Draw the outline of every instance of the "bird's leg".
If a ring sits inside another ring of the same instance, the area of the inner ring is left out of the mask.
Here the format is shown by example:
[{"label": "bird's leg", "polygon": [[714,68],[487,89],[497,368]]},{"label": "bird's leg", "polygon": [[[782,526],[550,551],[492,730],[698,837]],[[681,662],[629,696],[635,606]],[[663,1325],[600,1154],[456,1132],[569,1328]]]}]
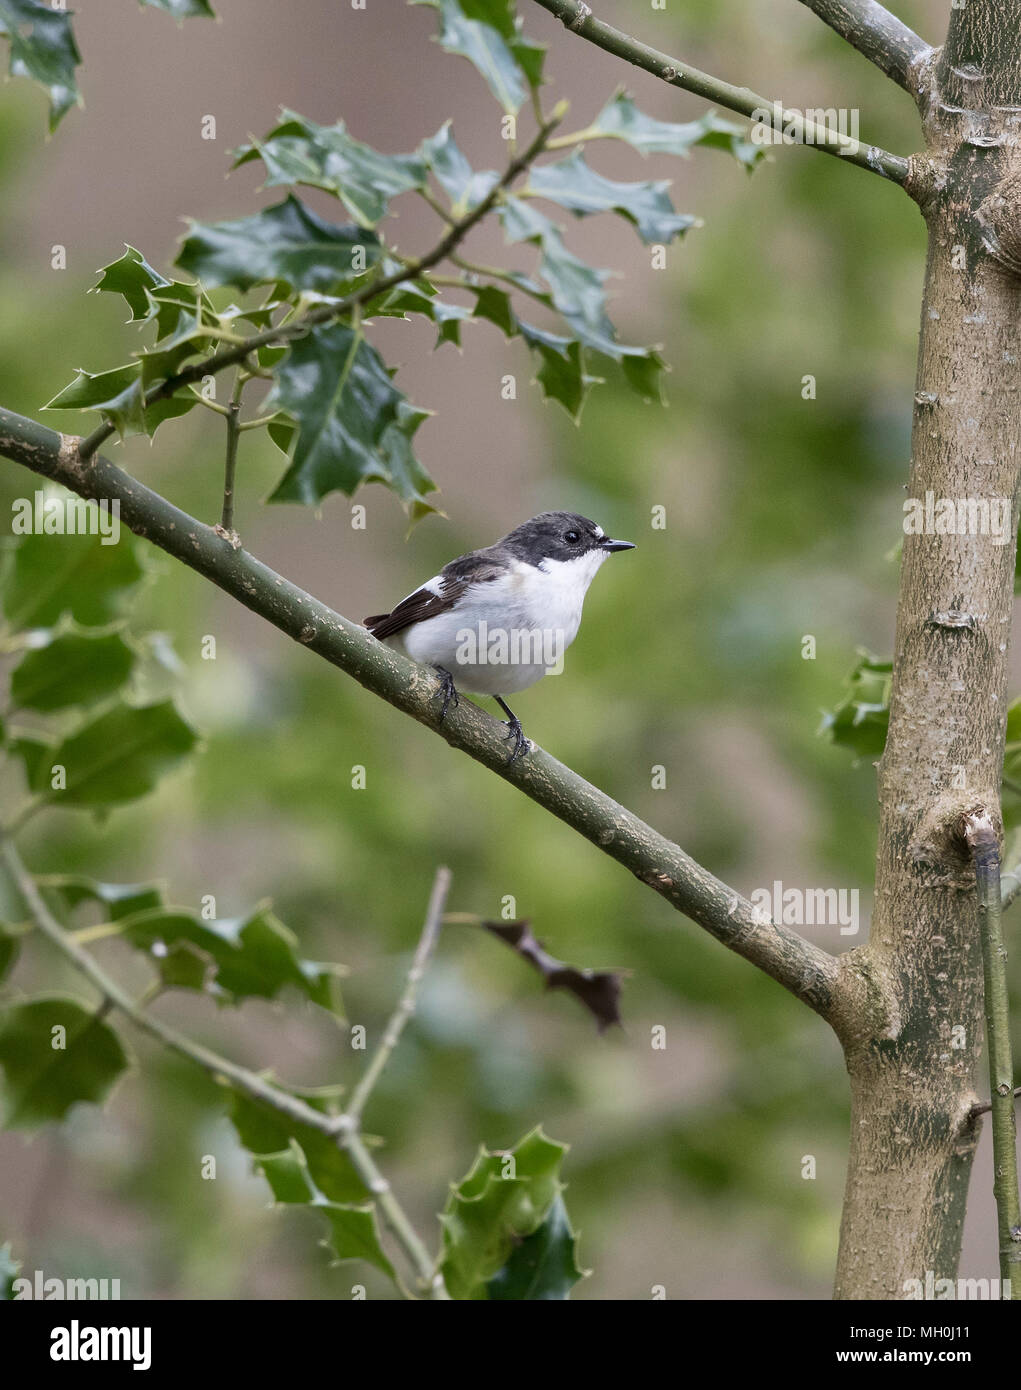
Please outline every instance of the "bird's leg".
[{"label": "bird's leg", "polygon": [[525,756],[530,749],[529,740],[524,736],[521,723],[508,706],[498,695],[493,697],[508,717],[508,729],[507,740],[514,738],[514,746],[508,758],[508,764],[512,763],[516,758]]},{"label": "bird's leg", "polygon": [[452,674],[445,668],[439,666],[434,667],[441,679],[441,692],[443,699],[439,722],[442,723],[446,716],[448,709],[452,703],[455,709],[459,706],[459,699]]}]

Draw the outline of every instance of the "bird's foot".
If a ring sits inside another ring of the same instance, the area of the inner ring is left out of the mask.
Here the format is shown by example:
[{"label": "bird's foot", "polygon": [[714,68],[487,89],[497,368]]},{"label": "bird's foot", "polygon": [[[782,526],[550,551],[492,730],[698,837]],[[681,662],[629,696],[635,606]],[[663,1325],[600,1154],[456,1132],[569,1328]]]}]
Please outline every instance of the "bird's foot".
[{"label": "bird's foot", "polygon": [[444,668],[436,667],[441,683],[442,706],[438,722],[443,723],[451,703],[456,710],[459,704],[459,698],[452,674]]},{"label": "bird's foot", "polygon": [[514,762],[517,758],[525,756],[530,750],[531,746],[529,741],[524,735],[522,726],[517,717],[513,716],[507,721],[508,732],[505,742],[514,739],[514,746],[507,760],[508,765]]}]

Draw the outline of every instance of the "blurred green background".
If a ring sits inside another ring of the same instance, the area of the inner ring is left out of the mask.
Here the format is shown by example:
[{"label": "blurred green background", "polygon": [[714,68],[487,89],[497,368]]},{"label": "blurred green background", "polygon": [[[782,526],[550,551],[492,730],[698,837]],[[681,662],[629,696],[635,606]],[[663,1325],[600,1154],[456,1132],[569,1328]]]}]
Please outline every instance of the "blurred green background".
[{"label": "blurred green background", "polygon": [[[352,530],[349,499],[333,496],[319,514],[259,503],[281,471],[280,455],[245,436],[238,525],[248,549],[354,619],[389,605],[450,558],[549,506],[577,509],[639,546],[599,574],[564,675],[521,696],[515,707],[530,735],[745,893],[772,885],[860,889],[861,935],[814,928],[814,939],[836,952],[865,939],[874,853],[874,775],[818,736],[821,710],[836,703],[859,643],[885,655],[892,644],[896,568],[886,557],[900,535],[924,242],[922,219],[898,190],[812,150],[782,148],[751,177],[720,152],[644,162],[626,148],[591,150],[592,164],[613,178],[673,177],[676,206],[704,219],[656,272],[630,228],[600,219],[567,228],[579,255],[616,270],[614,315],[626,339],[661,342],[671,368],[662,411],[609,384],[592,393],[578,429],[529,386],[526,352],[484,324],[466,326],[467,351],[432,351],[424,327],[389,323],[373,335],[411,398],[437,412],[418,437],[448,517],[428,518],[408,538],[398,502],[379,488],[361,492],[369,526]],[[204,733],[203,752],[148,800],[102,821],[53,812],[25,837],[31,866],[127,880],[161,877],[182,905],[212,893],[223,916],[270,897],[309,957],[345,961],[348,1017],[376,1037],[400,988],[437,863],[453,868],[452,910],[497,916],[507,894],[553,953],[577,964],[627,969],[623,1028],[599,1038],[572,998],[541,994],[536,977],[489,937],[449,926],[414,1020],[366,1115],[389,1176],[431,1242],[448,1182],[466,1172],[478,1143],[505,1147],[537,1123],[570,1145],[567,1200],[592,1276],[575,1293],[588,1299],[751,1297],[828,1297],[836,1245],[848,1120],[843,1060],[823,1024],[539,808],[163,557],[155,556],[138,621],[170,634],[184,666],[180,702]],[[22,82],[5,87],[0,107],[0,156],[6,196],[0,236],[0,376],[3,404],[31,415],[74,374],[116,365],[137,344],[116,303],[83,295],[126,240],[167,271],[182,216],[235,216],[271,200],[248,168],[224,183],[229,148],[270,127],[282,102],[390,151],[410,149],[447,119],[477,166],[502,163],[497,112],[474,71],[433,44],[433,12],[375,4],[359,13],[321,1],[222,0],[222,22],[183,26],[121,0],[78,19],[87,106],[44,142],[44,97]],[[328,1266],[313,1218],[272,1210],[206,1078],[133,1038],[140,1064],[104,1111],[80,1106],[66,1126],[32,1141],[0,1135],[0,1229],[28,1270],[121,1278],[124,1297],[347,1297],[354,1282],[391,1296],[371,1270]],[[665,11],[608,0],[600,12],[670,53],[794,106],[859,107],[862,135],[904,155],[918,147],[913,105],[793,0],[673,1]],[[295,1084],[351,1081],[359,1069],[345,1029],[296,1000],[218,1013],[206,1000],[163,998],[160,1015]],[[685,120],[704,106],[583,45],[522,0],[528,33],[551,44],[547,105],[567,93],[575,129],[625,83],[645,112]],[[190,512],[215,520],[223,449],[218,420],[198,411],[110,454]],[[82,988],[42,949],[22,964],[18,986]],[[399,205],[401,249],[428,247],[437,232],[427,210]],[[977,1183],[965,1267],[983,1253],[986,1183]],[[938,40],[949,6],[913,4],[903,16]],[[33,491],[36,480],[5,464],[0,507]],[[99,954],[141,987],[139,964],[108,942]],[[486,229],[472,252],[521,266]],[[517,401],[500,400],[503,373],[519,376]],[[205,1153],[220,1158],[215,1184],[198,1176]],[[49,269],[52,245],[68,247],[68,270]],[[217,115],[217,140],[199,138],[204,114]],[[201,660],[203,636],[217,637],[216,661]],[[78,416],[53,416],[56,428],[82,429]],[[653,766],[666,767],[666,789],[652,790]],[[366,767],[367,788],[352,789],[353,766]]]}]

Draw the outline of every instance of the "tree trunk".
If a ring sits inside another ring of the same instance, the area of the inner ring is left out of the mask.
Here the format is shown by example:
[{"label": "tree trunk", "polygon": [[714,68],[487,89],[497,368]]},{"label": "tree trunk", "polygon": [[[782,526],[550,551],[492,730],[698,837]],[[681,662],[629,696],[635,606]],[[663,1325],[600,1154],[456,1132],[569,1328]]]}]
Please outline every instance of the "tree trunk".
[{"label": "tree trunk", "polygon": [[908,185],[927,222],[928,245],[907,498],[975,501],[966,526],[981,530],[984,500],[992,523],[1011,504],[1005,544],[990,534],[905,534],[897,621],[889,735],[877,772],[881,808],[874,915],[870,942],[845,959],[845,969],[867,981],[876,1009],[868,1020],[845,1019],[841,1027],[852,1088],[851,1146],[835,1295],[842,1298],[905,1298],[913,1280],[956,1278],[966,1197],[978,1126],[969,1115],[982,1049],[982,970],[974,887],[960,825],[966,810],[987,807],[997,825],[1005,727],[1019,475],[1018,418],[1021,347],[1021,155],[1016,144],[1021,93],[1017,5],[972,0],[952,14],[946,45],[923,78],[921,102],[928,154],[914,158]]}]

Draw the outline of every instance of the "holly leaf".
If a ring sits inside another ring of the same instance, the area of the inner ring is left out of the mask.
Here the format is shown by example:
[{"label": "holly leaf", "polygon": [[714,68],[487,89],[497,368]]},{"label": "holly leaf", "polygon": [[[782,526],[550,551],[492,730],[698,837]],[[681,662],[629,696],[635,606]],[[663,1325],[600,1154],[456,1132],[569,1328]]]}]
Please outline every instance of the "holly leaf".
[{"label": "holly leaf", "polygon": [[712,109],[691,122],[678,123],[662,121],[638,111],[629,93],[618,91],[589,127],[588,133],[593,136],[620,139],[645,156],[652,154],[670,154],[686,157],[695,146],[725,149],[751,170],[766,154],[765,149],[748,140],[748,127],[722,117]]},{"label": "holly leaf", "polygon": [[299,940],[264,904],[242,918],[207,920],[188,910],[159,907],[134,913],[121,919],[121,937],[136,946],[152,952],[159,960],[180,943],[187,943],[202,953],[214,964],[213,980],[219,993],[235,1002],[248,998],[275,999],[288,984],[298,989],[305,997],[328,1010],[334,1009],[333,983],[339,968],[308,961],[298,955]]},{"label": "holly leaf", "polygon": [[573,1286],[586,1275],[578,1266],[576,1256],[577,1238],[571,1227],[563,1199],[557,1195],[546,1218],[538,1229],[515,1246],[507,1262],[488,1283],[487,1289],[489,1300],[540,1301],[568,1300]]},{"label": "holly leaf", "polygon": [[42,497],[42,524],[45,528],[48,515],[66,525],[71,516],[75,517],[76,534],[35,532],[21,536],[2,585],[3,608],[13,630],[53,626],[67,612],[82,626],[101,626],[116,619],[126,599],[144,575],[133,539],[127,534],[115,544],[105,544],[111,537],[87,532],[102,519],[95,506],[61,490]]},{"label": "holly leaf", "polygon": [[92,636],[79,632],[69,632],[57,637],[51,631],[45,644],[29,650],[12,672],[10,688],[12,704],[18,708],[49,712],[78,705],[88,705],[114,692],[128,680],[134,663],[134,652],[118,634]]},{"label": "holly leaf", "polygon": [[327,1220],[329,1235],[323,1243],[334,1255],[337,1263],[352,1260],[364,1260],[379,1269],[392,1280],[396,1280],[395,1272],[380,1243],[374,1205],[345,1205],[330,1201],[316,1188],[300,1146],[293,1141],[287,1150],[259,1158],[255,1165],[270,1185],[276,1203],[288,1205],[306,1205],[318,1211]]},{"label": "holly leaf", "polygon": [[311,1204],[326,1218],[329,1228],[329,1237],[325,1243],[335,1256],[338,1263],[356,1259],[363,1260],[377,1268],[396,1283],[396,1273],[381,1246],[374,1204],[358,1207],[340,1205],[321,1200]]},{"label": "holly leaf", "polygon": [[476,173],[454,140],[451,123],[447,121],[435,135],[425,140],[420,147],[420,155],[450,199],[452,215],[460,218],[484,199],[499,180],[499,175],[493,170]]},{"label": "holly leaf", "polygon": [[193,394],[174,395],[147,405],[144,399],[145,384],[141,362],[135,361],[96,375],[79,368],[74,380],[46,404],[44,410],[97,410],[107,422],[113,425],[122,438],[138,434],[153,435],[161,422],[187,414],[198,402]]},{"label": "holly leaf", "polygon": [[[140,708],[122,704],[93,720],[52,748],[50,759],[42,759],[32,780],[33,788],[53,802],[77,808],[91,808],[124,804],[141,798],[153,790],[161,776],[177,768],[193,749],[198,739],[195,731],[178,713],[173,704],[169,701]],[[64,768],[64,785],[58,789],[52,785],[54,767]]]},{"label": "holly leaf", "polygon": [[291,195],[282,202],[249,217],[212,224],[193,222],[175,263],[208,285],[233,285],[244,291],[258,284],[283,282],[297,290],[310,290],[328,294],[339,293],[379,260],[379,240],[371,230],[351,224],[337,225],[323,220]]},{"label": "holly leaf", "polygon": [[669,182],[664,180],[627,183],[610,180],[591,168],[580,150],[575,150],[570,156],[554,163],[532,169],[525,192],[552,201],[582,217],[595,213],[615,211],[633,223],[645,244],[668,243],[698,222],[694,216],[675,212],[668,194]]},{"label": "holly leaf", "polygon": [[550,287],[554,305],[581,341],[604,352],[613,353],[616,337],[615,330],[605,311],[606,296],[604,286],[610,272],[595,269],[582,261],[566,248],[559,232],[551,226],[543,235],[540,274]]},{"label": "holly leaf", "polygon": [[163,897],[161,886],[155,883],[123,884],[103,882],[78,874],[37,875],[37,884],[47,897],[53,896],[68,910],[72,911],[84,902],[99,903],[111,921],[118,921],[135,913],[162,905]]},{"label": "holly leaf", "polygon": [[425,185],[428,170],[421,154],[385,155],[351,137],[342,120],[327,128],[285,108],[282,122],[263,139],[236,150],[234,168],[261,157],[267,172],[265,186],[304,184],[320,188],[339,198],[361,227],[374,227],[386,213],[390,198]]},{"label": "holly leaf", "polygon": [[490,6],[471,4],[469,0],[413,0],[413,3],[426,3],[437,9],[440,19],[438,41],[446,52],[467,58],[486,81],[493,95],[507,113],[517,113],[527,96],[526,85],[537,79],[536,46],[528,44],[521,46],[507,33],[505,22],[503,34],[493,21],[502,21]]},{"label": "holly leaf", "polygon": [[[307,1125],[284,1116],[280,1112],[239,1093],[233,1093],[231,1103],[231,1118],[242,1145],[257,1159],[278,1156],[296,1145],[304,1159],[311,1184],[329,1200],[342,1204],[364,1205],[369,1193],[346,1153],[332,1138]],[[325,1104],[317,1098],[305,1096],[306,1103],[327,1113]]]},{"label": "holly leaf", "polygon": [[79,1101],[102,1103],[129,1064],[129,1058],[115,1031],[106,1023],[73,999],[52,996],[15,1004],[0,1012],[0,1065],[4,1072],[4,1126],[9,1129],[33,1129],[49,1121],[60,1120]]},{"label": "holly leaf", "polygon": [[0,36],[7,38],[10,46],[10,72],[12,76],[23,76],[36,80],[48,89],[50,102],[49,130],[54,131],[62,118],[73,105],[81,102],[75,71],[81,60],[71,25],[71,15],[36,0],[0,0]]},{"label": "holly leaf", "polygon": [[[367,343],[360,330],[338,323],[316,328],[294,343],[276,372],[276,381],[268,406],[282,409],[298,426],[289,439],[290,466],[269,500],[317,504],[333,490],[351,495],[362,481],[390,481],[381,443],[385,430],[396,421],[402,399],[377,352]],[[271,436],[280,441],[282,434],[270,427]]]},{"label": "holly leaf", "polygon": [[504,197],[498,210],[506,239],[511,244],[522,241],[529,241],[540,243],[548,232],[556,229],[553,222],[529,203],[508,192]]},{"label": "holly leaf", "polygon": [[877,758],[883,753],[889,724],[889,703],[892,662],[879,660],[861,650],[859,661],[847,682],[848,692],[843,701],[831,712],[825,712],[820,732],[826,733],[834,744],[851,749],[858,757]]},{"label": "holly leaf", "polygon": [[541,389],[545,399],[558,401],[576,422],[579,417],[592,379],[585,374],[581,346],[577,340],[548,333],[519,320],[518,324],[521,335],[534,353],[539,363],[535,379]]},{"label": "holly leaf", "polygon": [[447,1287],[453,1299],[482,1300],[489,1296],[489,1284],[505,1266],[521,1240],[534,1234],[542,1225],[562,1190],[559,1174],[567,1146],[552,1142],[537,1128],[509,1152],[490,1152],[483,1148],[465,1179],[453,1187],[440,1219],[443,1231],[442,1269]]},{"label": "holly leaf", "polygon": [[384,466],[386,484],[397,493],[413,523],[438,509],[426,500],[427,494],[437,491],[437,486],[414,455],[413,438],[419,427],[432,413],[413,406],[402,398],[398,405],[397,417],[384,431],[380,441],[380,450]]},{"label": "holly leaf", "polygon": [[131,311],[131,320],[146,320],[151,314],[149,291],[168,286],[169,282],[147,262],[140,252],[125,243],[125,253],[117,260],[100,269],[100,280],[90,289],[89,293],[104,292],[120,294],[126,301]]},{"label": "holly leaf", "polygon": [[208,0],[138,0],[141,5],[161,10],[180,20],[190,17],[206,17],[215,18],[215,14]]}]

